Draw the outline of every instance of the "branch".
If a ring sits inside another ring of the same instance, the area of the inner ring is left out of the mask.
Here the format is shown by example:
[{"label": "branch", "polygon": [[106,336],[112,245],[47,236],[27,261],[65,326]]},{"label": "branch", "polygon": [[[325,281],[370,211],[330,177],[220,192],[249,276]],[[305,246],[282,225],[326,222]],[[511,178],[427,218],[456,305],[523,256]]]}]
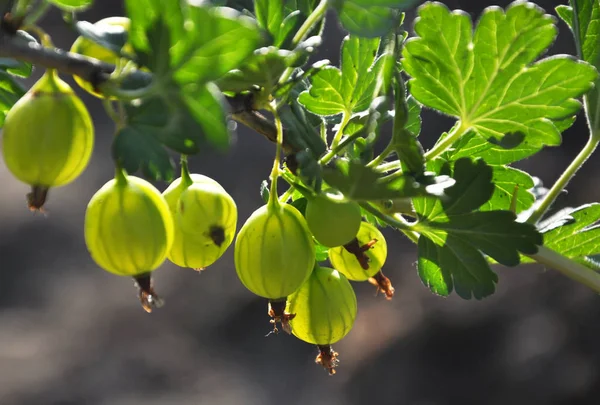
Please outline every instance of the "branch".
[{"label": "branch", "polygon": [[[35,42],[30,42],[11,34],[0,31],[0,57],[12,58],[18,60],[53,69],[65,74],[76,75],[97,87],[109,79],[111,74],[114,70],[115,66],[96,59],[55,48],[47,48]],[[277,139],[277,131],[274,124],[253,108],[252,94],[224,98],[228,101],[230,114],[234,120],[249,127],[265,137],[270,141],[275,143]],[[297,151],[285,142],[285,132],[284,135],[284,151],[286,155]],[[139,71],[139,75],[147,75],[150,82],[151,73]]]},{"label": "branch", "polygon": [[35,42],[29,42],[21,38],[14,36],[0,33],[0,57],[6,57],[54,69],[66,74],[76,75],[89,82],[97,85],[109,79],[111,72],[115,69],[114,65],[108,64],[98,60],[81,55],[64,51],[56,48],[47,48]]}]

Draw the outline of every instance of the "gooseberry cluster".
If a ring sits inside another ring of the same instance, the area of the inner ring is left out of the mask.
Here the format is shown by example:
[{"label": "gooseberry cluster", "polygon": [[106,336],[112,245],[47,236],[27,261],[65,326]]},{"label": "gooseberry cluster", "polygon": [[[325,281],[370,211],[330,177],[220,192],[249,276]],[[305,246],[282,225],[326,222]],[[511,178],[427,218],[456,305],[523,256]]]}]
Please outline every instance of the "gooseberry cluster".
[{"label": "gooseberry cluster", "polygon": [[[249,291],[267,300],[274,334],[279,331],[278,327],[304,341],[318,346],[317,362],[334,375],[338,355],[330,346],[347,335],[354,323],[357,312],[357,298],[349,281],[371,281],[391,299],[394,289],[381,271],[386,259],[387,249],[385,238],[376,227],[363,221],[361,207],[327,184],[320,192],[305,192],[299,195],[307,201],[302,211],[294,205],[293,192],[281,200],[277,192],[277,175],[273,175],[269,199],[249,217],[236,235],[238,215],[235,201],[218,182],[206,176],[189,172],[186,155],[181,157],[181,175],[162,192],[146,180],[129,174],[117,164],[115,176],[97,191],[90,200],[85,215],[85,241],[91,257],[99,267],[112,274],[134,278],[138,286],[141,305],[148,312],[164,303],[154,290],[151,273],[168,260],[178,266],[201,271],[215,263],[235,240],[235,267],[239,280]],[[55,70],[49,69],[7,115],[4,128],[3,153],[7,167],[14,176],[33,187],[27,198],[30,210],[42,210],[50,188],[66,185],[76,179],[89,164],[94,142],[93,123],[84,104]],[[119,64],[118,55],[80,36],[73,45],[71,51],[115,64]],[[91,83],[75,76],[76,83],[95,97],[104,98]],[[129,22],[127,18],[110,18],[96,24],[118,25],[128,30]],[[324,267],[322,254],[327,251],[332,268]],[[274,166],[274,173],[280,170],[279,147]]]}]

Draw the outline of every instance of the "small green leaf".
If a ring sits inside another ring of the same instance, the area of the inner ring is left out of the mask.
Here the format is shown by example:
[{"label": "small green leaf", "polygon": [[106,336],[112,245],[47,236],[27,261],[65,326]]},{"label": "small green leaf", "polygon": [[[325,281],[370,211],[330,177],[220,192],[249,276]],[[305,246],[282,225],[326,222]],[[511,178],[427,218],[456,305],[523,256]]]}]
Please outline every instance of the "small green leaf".
[{"label": "small green leaf", "polygon": [[304,217],[305,215],[306,209],[308,201],[305,197],[301,197],[292,201],[291,205],[295,207]]},{"label": "small green leaf", "polygon": [[112,147],[113,158],[124,169],[131,174],[141,170],[145,177],[157,180],[161,179],[167,181],[171,181],[175,175],[174,162],[161,144],[159,140],[154,137],[152,133],[144,131],[141,127],[132,126],[128,126],[121,129],[115,137]]},{"label": "small green leaf", "polygon": [[[26,78],[30,76],[33,70],[33,67],[31,63],[25,62],[18,60],[10,58],[5,58],[1,57],[0,60],[0,70],[3,70],[12,75],[24,78]],[[19,29],[16,33],[14,40],[26,44],[32,42],[37,43],[36,39],[27,32]]]},{"label": "small green leaf", "polygon": [[265,0],[256,0],[254,3],[254,11],[258,22],[262,28],[263,28],[271,34],[273,38],[277,38],[284,18],[283,11],[284,11],[283,2],[279,1]]},{"label": "small green leaf", "polygon": [[[282,50],[275,47],[265,47],[257,49],[243,64],[236,69],[230,71],[219,78],[216,82],[221,90],[237,93],[244,91],[251,90],[256,86],[264,88],[267,93],[271,93],[273,89],[277,86],[280,76],[288,67],[292,67],[300,59],[308,56],[313,52],[315,48],[304,46],[306,41],[292,51]],[[315,39],[320,41],[320,37],[312,37],[311,44],[316,45]]]},{"label": "small green leaf", "polygon": [[[397,155],[401,162],[403,172],[409,173],[415,175],[419,175],[423,173],[425,168],[424,149],[417,139],[418,132],[416,134],[407,128],[408,121],[411,117],[409,106],[403,79],[399,73],[394,76],[394,92],[395,100],[394,121],[392,137],[392,144]],[[420,118],[417,123],[411,123],[411,127],[419,126],[416,131],[420,131]]]},{"label": "small green leaf", "polygon": [[322,262],[327,260],[328,258],[328,248],[315,241],[315,260],[318,262]]},{"label": "small green leaf", "polygon": [[0,68],[0,128],[3,127],[6,115],[11,108],[25,93],[25,89],[9,74]]},{"label": "small green leaf", "polygon": [[524,133],[526,148],[538,149],[545,145],[557,146],[561,141],[560,133],[553,122],[576,115],[581,105],[576,99],[588,91],[597,77],[597,71],[591,66],[564,55],[550,57],[534,63],[535,59],[553,43],[557,32],[553,19],[532,3],[515,1],[505,12],[498,7],[490,7],[484,11],[473,33],[471,18],[466,13],[452,12],[440,3],[428,3],[421,7],[415,29],[418,37],[409,39],[405,45],[402,65],[411,77],[409,84],[412,95],[422,104],[458,118],[462,124],[486,139],[494,138],[499,141],[505,133]]},{"label": "small green leaf", "polygon": [[270,191],[268,182],[267,180],[263,180],[261,183],[260,188],[260,193],[262,200],[263,198],[264,203],[268,203],[270,195]]},{"label": "small green leaf", "polygon": [[93,4],[93,0],[47,0],[48,2],[53,4],[63,10],[71,12],[76,11],[80,12],[88,8]]},{"label": "small green leaf", "polygon": [[301,12],[299,10],[295,10],[284,18],[281,24],[277,37],[275,38],[274,45],[281,48],[288,48],[295,32],[299,29],[303,21]]},{"label": "small green leaf", "polygon": [[593,203],[584,205],[580,207],[561,211],[560,214],[554,217],[552,223],[546,225],[547,231],[543,234],[545,246],[556,251],[569,258],[581,258],[600,254],[600,228],[597,223],[600,219],[600,203]]},{"label": "small green leaf", "polygon": [[569,26],[569,28],[573,29],[573,11],[572,7],[565,5],[560,5],[555,8],[555,12],[556,11],[558,16]]},{"label": "small green leaf", "polygon": [[367,110],[375,97],[374,93],[377,76],[373,71],[378,68],[374,65],[380,40],[379,38],[370,39],[353,36],[349,36],[344,39],[341,55],[341,69],[333,67],[323,69],[313,76],[311,80],[312,85],[309,90],[301,93],[298,100],[310,111],[318,115],[329,116],[343,113],[350,114]]},{"label": "small green leaf", "polygon": [[279,112],[286,134],[286,142],[296,150],[307,150],[311,152],[312,156],[316,159],[320,158],[326,151],[327,147],[316,128],[310,125],[308,115],[301,106],[295,100],[289,104],[285,104],[280,107]]},{"label": "small green leaf", "polygon": [[414,0],[343,0],[335,3],[342,26],[352,34],[367,37],[378,37],[383,36],[396,27],[401,19],[400,11],[408,8],[417,1]]}]

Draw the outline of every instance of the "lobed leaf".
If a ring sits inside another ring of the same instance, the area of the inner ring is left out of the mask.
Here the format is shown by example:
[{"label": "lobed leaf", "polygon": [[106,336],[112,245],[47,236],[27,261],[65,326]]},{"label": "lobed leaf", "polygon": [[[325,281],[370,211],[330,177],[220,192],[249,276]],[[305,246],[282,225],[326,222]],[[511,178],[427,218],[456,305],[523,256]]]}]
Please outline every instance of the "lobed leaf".
[{"label": "lobed leaf", "polygon": [[419,198],[413,199],[414,208],[418,216],[418,221],[413,228],[420,233],[418,269],[423,282],[437,294],[448,295],[453,289],[463,298],[482,298],[493,293],[497,278],[491,270],[483,254],[504,265],[515,266],[520,263],[520,253],[534,254],[542,243],[542,237],[533,225],[517,222],[515,213],[505,210],[475,211],[491,200],[494,196],[493,169],[482,160],[472,160],[468,158],[461,158],[455,162],[453,167],[447,162],[430,162],[428,168],[436,167],[439,174],[451,174],[456,183],[445,191],[447,198],[436,200],[429,198]]},{"label": "lobed leaf", "polygon": [[324,68],[312,77],[310,88],[299,95],[298,101],[313,113],[324,116],[330,116],[342,113],[349,115],[367,110],[375,97],[375,91],[377,76],[374,72],[378,68],[374,65],[380,40],[379,38],[370,39],[353,36],[349,36],[344,39],[341,54],[341,65],[340,69],[334,67]]},{"label": "lobed leaf", "polygon": [[[578,56],[582,59],[600,69],[600,2],[589,0],[569,0],[570,7],[560,6],[556,8],[558,14],[569,26],[573,32],[577,49]],[[600,92],[598,80],[596,85],[588,94],[586,100],[588,117],[592,132],[598,136],[600,135]]]},{"label": "lobed leaf", "polygon": [[597,224],[600,219],[600,203],[591,203],[576,208],[561,211],[560,215],[554,216],[552,224],[546,224],[547,231],[543,234],[545,246],[558,252],[569,258],[582,258],[595,255],[600,254],[600,226]]},{"label": "lobed leaf", "polygon": [[409,85],[412,95],[422,104],[459,119],[464,127],[484,138],[500,140],[506,133],[523,133],[525,137],[521,153],[533,153],[545,145],[558,145],[561,141],[560,132],[554,122],[573,117],[581,107],[576,98],[589,91],[598,75],[593,66],[564,55],[549,57],[537,62],[533,61],[553,43],[557,33],[553,18],[530,2],[514,2],[504,11],[497,7],[489,7],[483,13],[474,31],[469,16],[459,11],[452,12],[440,3],[428,3],[420,8],[415,28],[418,37],[409,39],[405,45],[403,67],[410,76]]},{"label": "lobed leaf", "polygon": [[401,19],[400,11],[408,8],[416,2],[415,0],[342,0],[334,3],[338,13],[342,26],[352,34],[364,37],[378,37],[383,36],[396,27]]}]

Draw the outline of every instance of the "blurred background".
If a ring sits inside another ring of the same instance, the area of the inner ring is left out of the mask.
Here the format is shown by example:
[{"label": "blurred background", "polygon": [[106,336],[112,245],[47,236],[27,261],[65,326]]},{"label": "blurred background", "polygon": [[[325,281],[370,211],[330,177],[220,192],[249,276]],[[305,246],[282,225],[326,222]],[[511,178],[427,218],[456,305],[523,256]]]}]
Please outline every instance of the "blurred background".
[{"label": "blurred background", "polygon": [[[397,232],[386,230],[390,252],[384,271],[396,286],[396,297],[388,302],[367,283],[354,283],[360,305],[354,330],[334,347],[341,359],[337,375],[331,377],[314,362],[316,348],[284,334],[265,337],[270,329],[265,302],[249,293],[236,278],[231,247],[222,259],[201,274],[166,264],[154,274],[157,289],[167,304],[149,316],[140,308],[132,281],[101,271],[88,255],[82,234],[85,206],[96,190],[114,175],[109,151],[113,127],[97,99],[82,92],[69,77],[65,77],[81,95],[93,115],[98,139],[91,165],[73,184],[50,191],[47,216],[29,213],[24,200],[29,188],[14,179],[0,162],[0,401],[0,405],[39,405],[280,404],[400,404],[423,405],[487,404],[592,405],[600,402],[600,298],[590,290],[553,271],[534,265],[512,268],[496,267],[500,279],[496,295],[482,301],[464,301],[454,296],[443,298],[432,295],[420,282],[415,270],[416,248]],[[258,186],[270,171],[275,146],[248,129],[239,126],[232,150],[224,156],[207,151],[191,159],[191,170],[216,178],[239,204],[239,226],[261,203]],[[549,149],[517,165],[542,179],[549,187],[585,142],[587,132],[582,116],[565,134],[563,147]],[[591,158],[556,206],[574,206],[600,200],[598,159]],[[339,43],[344,35],[331,13],[319,57],[339,63]],[[60,15],[54,11],[41,22],[59,47],[68,49],[76,36],[62,22]],[[426,149],[453,123],[448,119],[425,110],[422,140]],[[96,6],[79,17],[92,22],[111,15],[123,15],[122,0],[96,0]],[[493,4],[506,6],[509,1],[444,1],[452,9],[462,8],[476,19],[483,8]],[[575,52],[571,35],[564,23],[558,23],[560,35],[550,54]],[[559,1],[538,1],[550,15]],[[405,18],[411,31],[414,10]],[[42,74],[38,68],[29,85]]]}]

